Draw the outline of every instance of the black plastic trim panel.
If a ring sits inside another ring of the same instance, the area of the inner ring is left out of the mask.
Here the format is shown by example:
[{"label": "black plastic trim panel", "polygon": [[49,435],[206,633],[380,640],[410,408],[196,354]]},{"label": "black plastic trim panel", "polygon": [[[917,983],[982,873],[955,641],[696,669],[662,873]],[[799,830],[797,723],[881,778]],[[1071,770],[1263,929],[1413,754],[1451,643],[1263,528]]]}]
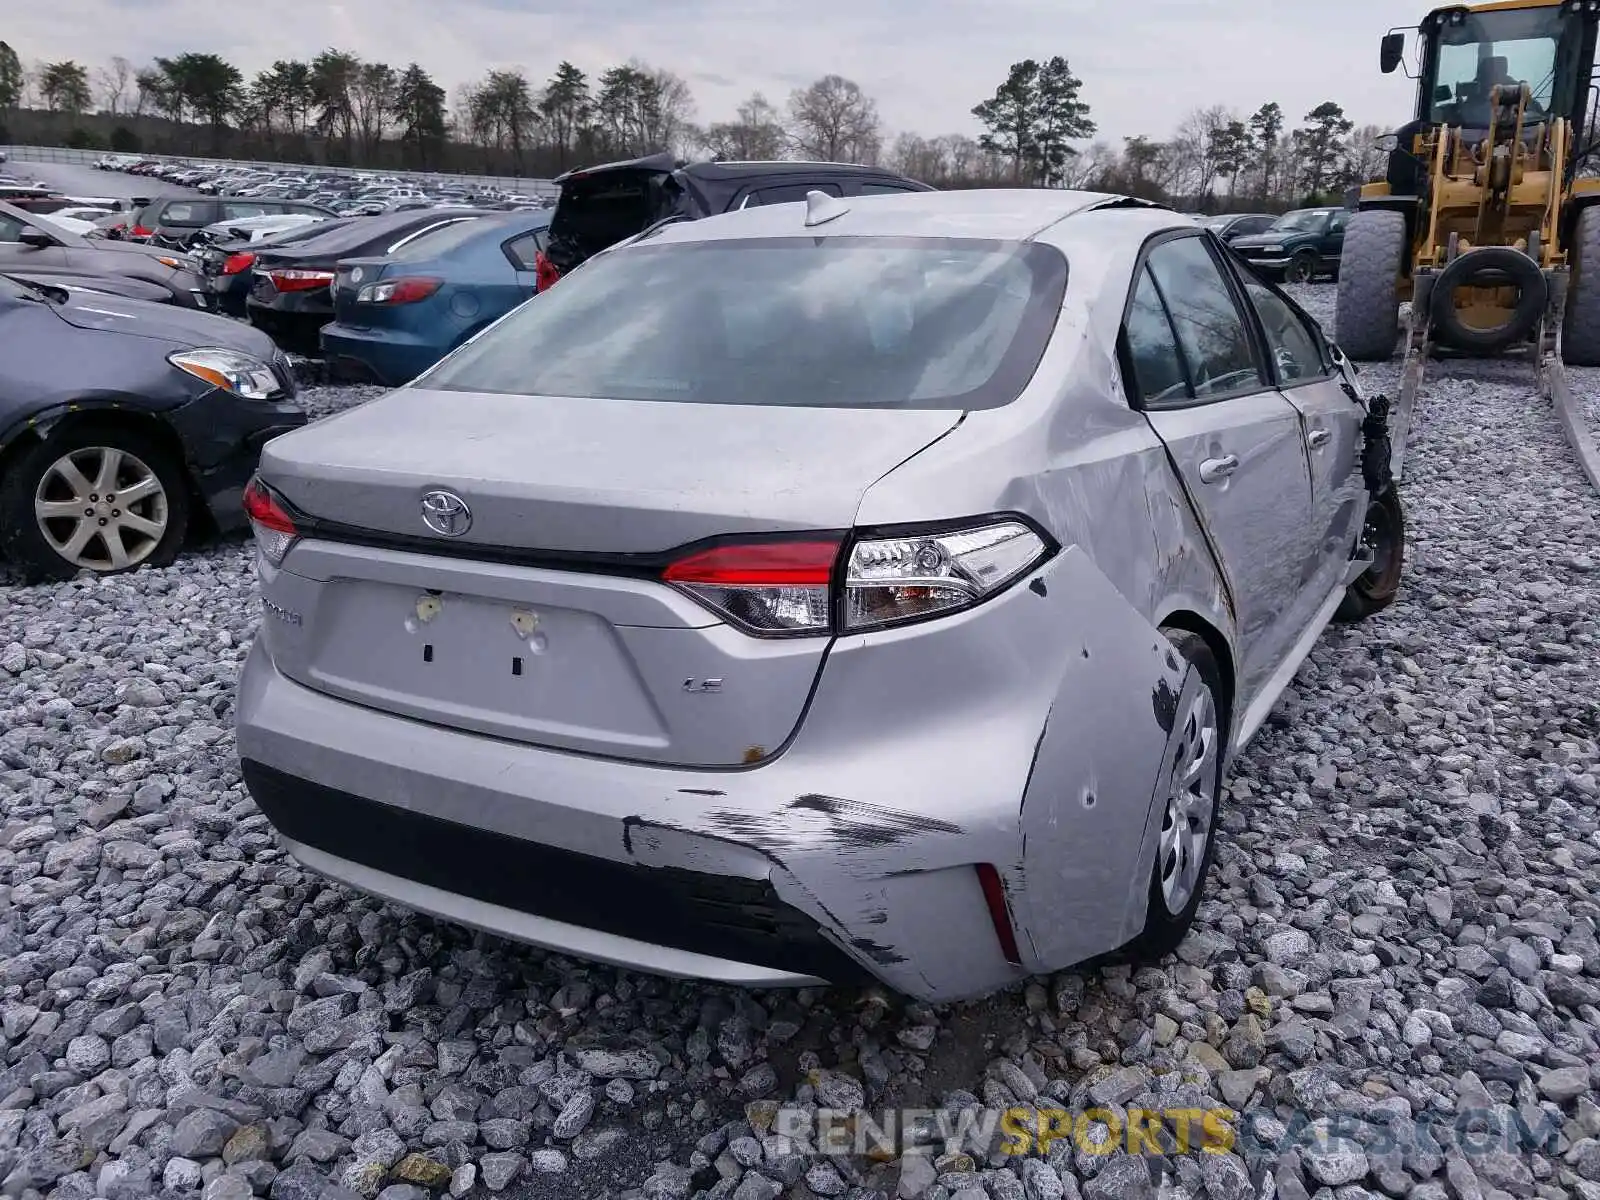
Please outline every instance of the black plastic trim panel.
[{"label": "black plastic trim panel", "polygon": [[[245,783],[260,809],[283,836],[336,857],[421,884],[513,910],[666,947],[846,983],[870,982],[869,974],[828,939],[810,917],[779,900],[770,882],[713,875],[669,867],[650,867],[594,857],[399,808],[304,780],[247,758],[241,762]],[[625,823],[618,838],[630,836]]]}]

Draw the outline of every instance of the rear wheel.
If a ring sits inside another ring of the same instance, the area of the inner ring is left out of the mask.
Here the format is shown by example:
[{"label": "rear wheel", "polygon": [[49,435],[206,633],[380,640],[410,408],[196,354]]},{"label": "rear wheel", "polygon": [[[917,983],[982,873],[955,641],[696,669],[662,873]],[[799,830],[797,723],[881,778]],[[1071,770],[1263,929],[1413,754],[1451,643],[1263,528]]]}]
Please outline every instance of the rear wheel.
[{"label": "rear wheel", "polygon": [[1373,551],[1374,561],[1365,573],[1350,584],[1335,614],[1336,621],[1351,622],[1363,620],[1388,607],[1398,594],[1404,565],[1406,532],[1403,506],[1397,489],[1392,484],[1383,494],[1370,500],[1362,534],[1363,545]]},{"label": "rear wheel", "polygon": [[1134,960],[1155,961],[1174,951],[1186,935],[1198,909],[1214,852],[1228,723],[1227,700],[1215,658],[1202,637],[1184,630],[1168,629],[1163,631],[1188,666],[1167,746],[1156,857],[1149,886],[1145,928],[1129,947]]},{"label": "rear wheel", "polygon": [[190,516],[187,482],[181,466],[157,440],[138,430],[114,425],[86,424],[67,429],[31,446],[9,461],[0,484],[0,542],[9,558],[33,579],[69,579],[82,570],[109,575],[144,565],[170,565],[184,541]]},{"label": "rear wheel", "polygon": [[1570,250],[1573,268],[1567,294],[1562,341],[1564,362],[1576,366],[1600,366],[1600,207],[1588,207],[1580,212],[1575,226]]},{"label": "rear wheel", "polygon": [[1392,355],[1399,337],[1399,285],[1405,248],[1405,222],[1402,213],[1375,210],[1355,213],[1346,229],[1338,276],[1335,339],[1346,355],[1355,361],[1385,361]]}]

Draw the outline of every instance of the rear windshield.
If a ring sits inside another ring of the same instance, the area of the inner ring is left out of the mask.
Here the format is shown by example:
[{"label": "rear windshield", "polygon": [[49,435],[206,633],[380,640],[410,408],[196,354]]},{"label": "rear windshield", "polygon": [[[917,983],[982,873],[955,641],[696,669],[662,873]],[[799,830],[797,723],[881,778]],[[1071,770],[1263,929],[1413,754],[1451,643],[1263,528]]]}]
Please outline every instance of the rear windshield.
[{"label": "rear windshield", "polygon": [[1067,263],[1058,251],[1045,245],[976,240],[839,237],[763,239],[632,247],[596,260],[524,306],[420,380],[421,386],[447,390],[651,401],[813,407],[985,408],[1008,403],[1026,386],[1052,333],[1065,289]]},{"label": "rear windshield", "polygon": [[422,234],[404,245],[390,256],[395,262],[412,262],[435,258],[450,253],[481,234],[484,228],[484,220],[477,218],[460,220]]},{"label": "rear windshield", "polygon": [[664,214],[662,181],[668,177],[658,172],[619,170],[567,181],[563,186],[550,228],[551,239],[566,242],[582,257],[593,255],[627,237],[640,232]]}]

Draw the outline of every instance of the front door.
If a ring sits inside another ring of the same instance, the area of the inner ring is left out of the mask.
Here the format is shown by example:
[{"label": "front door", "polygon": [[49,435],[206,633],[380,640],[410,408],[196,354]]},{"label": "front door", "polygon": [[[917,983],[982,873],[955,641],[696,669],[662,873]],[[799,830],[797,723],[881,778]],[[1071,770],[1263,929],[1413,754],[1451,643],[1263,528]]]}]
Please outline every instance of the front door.
[{"label": "front door", "polygon": [[1151,249],[1137,279],[1125,330],[1143,411],[1166,448],[1198,514],[1224,575],[1235,615],[1239,650],[1240,712],[1292,648],[1303,626],[1309,580],[1304,568],[1311,555],[1311,487],[1298,410],[1271,384],[1235,293],[1202,233],[1164,239]]}]

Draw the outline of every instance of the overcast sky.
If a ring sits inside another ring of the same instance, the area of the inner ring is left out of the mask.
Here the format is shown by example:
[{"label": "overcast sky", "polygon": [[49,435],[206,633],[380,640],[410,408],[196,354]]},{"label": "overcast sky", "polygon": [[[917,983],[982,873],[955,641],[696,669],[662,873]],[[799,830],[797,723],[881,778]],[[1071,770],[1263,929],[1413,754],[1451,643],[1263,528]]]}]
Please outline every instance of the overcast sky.
[{"label": "overcast sky", "polygon": [[875,98],[889,132],[979,132],[969,110],[992,93],[1014,60],[1063,54],[1081,79],[1101,136],[1164,135],[1192,108],[1221,103],[1246,115],[1268,99],[1280,102],[1292,124],[1323,99],[1336,99],[1357,123],[1399,124],[1410,114],[1410,80],[1377,72],[1378,42],[1391,24],[1414,24],[1426,9],[1380,0],[1344,0],[1334,8],[1301,0],[1127,0],[593,0],[19,0],[8,4],[0,32],[27,62],[73,58],[96,66],[118,53],[137,64],[187,50],[219,52],[250,75],[276,58],[308,58],[330,45],[396,65],[418,60],[450,91],[491,67],[519,66],[541,83],[563,57],[592,72],[633,56],[677,72],[691,84],[701,122],[725,119],[755,89],[781,105],[792,89],[828,72],[851,77]]}]

